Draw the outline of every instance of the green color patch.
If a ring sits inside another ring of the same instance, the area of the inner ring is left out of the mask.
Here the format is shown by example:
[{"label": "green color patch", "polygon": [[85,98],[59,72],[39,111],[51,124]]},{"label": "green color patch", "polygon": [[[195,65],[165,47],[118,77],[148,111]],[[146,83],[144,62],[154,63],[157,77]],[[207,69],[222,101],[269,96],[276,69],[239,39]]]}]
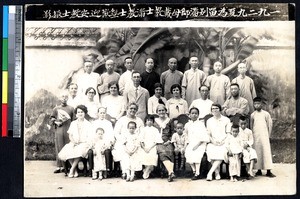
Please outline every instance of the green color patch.
[{"label": "green color patch", "polygon": [[3,71],[7,71],[8,69],[8,39],[4,39],[3,37],[3,43],[2,50],[3,48],[2,53],[2,69]]}]

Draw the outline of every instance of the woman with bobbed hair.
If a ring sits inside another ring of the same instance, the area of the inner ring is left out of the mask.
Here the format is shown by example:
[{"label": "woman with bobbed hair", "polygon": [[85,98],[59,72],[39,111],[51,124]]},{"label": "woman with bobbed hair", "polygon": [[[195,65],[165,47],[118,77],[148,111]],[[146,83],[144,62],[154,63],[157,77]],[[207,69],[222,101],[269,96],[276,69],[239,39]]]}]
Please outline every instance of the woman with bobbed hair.
[{"label": "woman with bobbed hair", "polygon": [[189,110],[188,109],[188,105],[187,101],[182,98],[181,95],[182,90],[180,85],[178,84],[174,84],[173,86],[172,84],[170,91],[172,95],[172,98],[169,99],[167,104],[166,107],[169,113],[170,120],[171,119],[175,118],[182,114],[188,114]]},{"label": "woman with bobbed hair", "polygon": [[64,146],[60,152],[59,151],[58,157],[63,161],[69,161],[71,165],[70,171],[68,175],[68,177],[72,178],[73,177],[78,177],[77,166],[81,158],[87,158],[87,154],[90,147],[89,141],[92,128],[92,126],[90,122],[85,119],[85,115],[87,114],[87,107],[83,105],[78,105],[75,109],[75,113],[77,119],[72,122],[67,132],[69,135],[70,142]]}]

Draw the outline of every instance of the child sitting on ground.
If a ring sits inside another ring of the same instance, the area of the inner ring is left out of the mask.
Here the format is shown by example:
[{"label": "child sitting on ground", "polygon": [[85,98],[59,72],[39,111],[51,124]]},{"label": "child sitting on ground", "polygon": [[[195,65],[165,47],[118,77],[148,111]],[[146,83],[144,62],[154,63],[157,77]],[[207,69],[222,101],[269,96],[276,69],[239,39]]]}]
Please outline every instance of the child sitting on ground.
[{"label": "child sitting on ground", "polygon": [[243,147],[242,146],[242,141],[239,136],[239,127],[237,124],[233,124],[231,128],[231,132],[226,139],[226,147],[228,151],[229,165],[229,169],[230,181],[234,182],[238,181],[238,177],[240,177],[241,165],[241,160]]},{"label": "child sitting on ground", "polygon": [[186,138],[186,134],[183,133],[184,129],[184,125],[183,124],[178,122],[175,127],[175,131],[176,131],[172,136],[171,141],[174,145],[175,161],[175,171],[184,171],[185,169],[185,148]]},{"label": "child sitting on ground", "polygon": [[242,116],[240,116],[239,124],[240,126],[239,133],[239,137],[241,138],[243,146],[243,161],[246,166],[247,170],[248,173],[251,178],[255,176],[253,173],[253,169],[254,165],[257,161],[257,156],[256,151],[252,148],[253,142],[253,135],[251,130],[247,128],[247,121],[246,117]]}]

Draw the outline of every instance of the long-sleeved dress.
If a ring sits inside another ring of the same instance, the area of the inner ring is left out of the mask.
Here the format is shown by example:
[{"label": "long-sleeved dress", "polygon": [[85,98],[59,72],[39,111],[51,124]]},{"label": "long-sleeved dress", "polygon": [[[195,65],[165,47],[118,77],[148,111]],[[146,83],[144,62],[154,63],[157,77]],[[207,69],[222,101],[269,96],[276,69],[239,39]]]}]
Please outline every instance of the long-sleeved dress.
[{"label": "long-sleeved dress", "polygon": [[[201,163],[202,158],[206,150],[206,146],[209,141],[209,137],[203,120],[199,121],[200,120],[193,121],[191,120],[187,123],[186,123],[184,128],[188,138],[187,141],[188,144],[185,152],[186,162],[190,163]],[[192,149],[200,142],[201,142],[200,146],[195,150]]]},{"label": "long-sleeved dress", "polygon": [[273,124],[272,119],[270,115],[267,111],[262,110],[260,111],[254,111],[251,115],[251,123],[253,134],[254,140],[253,147],[256,151],[257,155],[257,163],[255,164],[255,168],[258,169],[272,169],[273,165],[272,160],[272,156],[270,143],[269,138],[271,134]]}]

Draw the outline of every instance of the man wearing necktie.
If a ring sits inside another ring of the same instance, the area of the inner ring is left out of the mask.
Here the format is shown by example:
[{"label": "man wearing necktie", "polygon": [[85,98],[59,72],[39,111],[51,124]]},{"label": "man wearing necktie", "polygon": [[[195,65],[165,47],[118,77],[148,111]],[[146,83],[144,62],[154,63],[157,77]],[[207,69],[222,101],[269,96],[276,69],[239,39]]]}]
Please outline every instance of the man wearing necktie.
[{"label": "man wearing necktie", "polygon": [[126,103],[126,107],[129,103],[134,102],[138,105],[138,111],[136,114],[136,116],[142,118],[140,119],[144,120],[147,114],[147,103],[150,96],[148,90],[140,86],[141,77],[139,72],[135,71],[133,71],[132,74],[133,87],[128,89],[124,94],[124,99]]}]

